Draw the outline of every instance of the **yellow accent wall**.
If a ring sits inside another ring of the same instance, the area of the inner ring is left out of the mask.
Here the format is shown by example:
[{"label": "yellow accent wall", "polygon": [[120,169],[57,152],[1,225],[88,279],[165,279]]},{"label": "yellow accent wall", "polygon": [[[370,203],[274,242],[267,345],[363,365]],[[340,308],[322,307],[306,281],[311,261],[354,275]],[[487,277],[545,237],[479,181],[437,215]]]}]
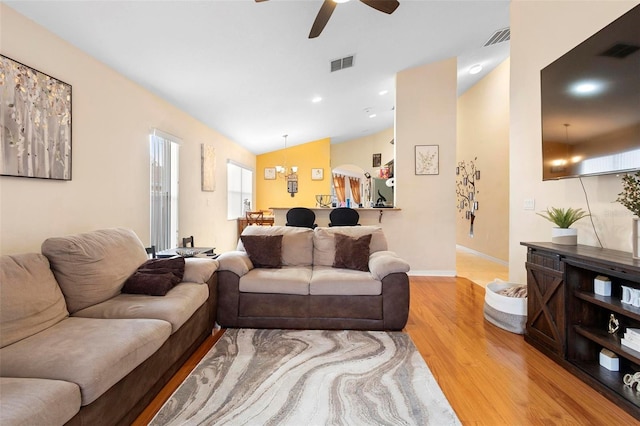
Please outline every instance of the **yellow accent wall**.
[{"label": "yellow accent wall", "polygon": [[[271,207],[315,207],[316,203],[315,194],[331,194],[330,143],[330,138],[314,141],[259,155],[256,158],[256,202],[255,209],[265,210]],[[298,166],[298,191],[293,198],[287,191],[287,184],[285,179],[278,177],[274,180],[268,180],[264,178],[264,168],[282,165],[286,162],[287,166]],[[323,180],[311,180],[312,168],[323,168]]]}]

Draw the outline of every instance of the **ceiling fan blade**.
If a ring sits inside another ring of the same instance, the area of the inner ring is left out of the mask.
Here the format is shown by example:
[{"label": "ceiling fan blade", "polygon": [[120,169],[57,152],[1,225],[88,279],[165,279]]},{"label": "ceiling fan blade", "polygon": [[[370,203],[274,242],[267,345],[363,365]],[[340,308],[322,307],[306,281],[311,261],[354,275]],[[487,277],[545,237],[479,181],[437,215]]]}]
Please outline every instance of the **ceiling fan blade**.
[{"label": "ceiling fan blade", "polygon": [[369,6],[379,11],[389,14],[393,13],[397,8],[399,6],[399,2],[396,0],[359,0]]},{"label": "ceiling fan blade", "polygon": [[337,4],[332,0],[324,0],[324,1],[317,15],[309,34],[309,38],[315,38],[319,36],[323,30],[332,14]]}]

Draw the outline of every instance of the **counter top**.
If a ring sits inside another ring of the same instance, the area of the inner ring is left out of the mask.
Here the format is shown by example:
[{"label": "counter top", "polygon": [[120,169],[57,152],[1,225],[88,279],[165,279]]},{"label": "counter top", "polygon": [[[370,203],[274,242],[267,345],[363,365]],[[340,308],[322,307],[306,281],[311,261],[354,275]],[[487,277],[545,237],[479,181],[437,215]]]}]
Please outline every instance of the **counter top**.
[{"label": "counter top", "polygon": [[[402,210],[397,207],[364,207],[362,208],[353,208],[360,214],[360,224],[369,224],[382,223],[382,217],[385,212],[397,212]],[[317,207],[307,207],[315,213],[318,226],[328,226],[330,213],[335,208]],[[276,225],[284,225],[286,222],[286,212],[293,207],[272,207],[270,208],[274,213]],[[373,213],[377,213],[377,218],[372,214]]]},{"label": "counter top", "polygon": [[[360,207],[355,208],[351,208],[360,212],[363,211],[400,211],[402,208],[394,207],[364,207],[360,208]],[[333,207],[305,207],[315,211],[330,211],[334,209]],[[269,210],[288,210],[293,207],[270,207]],[[305,206],[300,206],[303,207]]]}]

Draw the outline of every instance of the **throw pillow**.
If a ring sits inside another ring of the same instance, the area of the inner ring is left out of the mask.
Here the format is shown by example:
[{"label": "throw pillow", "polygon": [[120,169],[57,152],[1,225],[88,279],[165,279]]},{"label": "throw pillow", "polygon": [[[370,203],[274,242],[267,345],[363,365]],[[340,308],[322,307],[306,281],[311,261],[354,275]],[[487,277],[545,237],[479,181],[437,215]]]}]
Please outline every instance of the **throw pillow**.
[{"label": "throw pillow", "polygon": [[181,282],[184,274],[185,265],[185,261],[183,257],[175,257],[166,259],[152,259],[148,260],[144,263],[126,280],[122,289],[122,293],[135,294],[142,294],[156,296],[163,296],[176,285]]},{"label": "throw pillow", "polygon": [[241,235],[241,240],[250,260],[256,268],[282,268],[282,239],[283,235]]},{"label": "throw pillow", "polygon": [[335,245],[335,257],[333,265],[334,268],[343,268],[364,271],[369,271],[368,262],[369,262],[371,234],[364,235],[358,238],[351,237],[337,232],[334,237]]}]

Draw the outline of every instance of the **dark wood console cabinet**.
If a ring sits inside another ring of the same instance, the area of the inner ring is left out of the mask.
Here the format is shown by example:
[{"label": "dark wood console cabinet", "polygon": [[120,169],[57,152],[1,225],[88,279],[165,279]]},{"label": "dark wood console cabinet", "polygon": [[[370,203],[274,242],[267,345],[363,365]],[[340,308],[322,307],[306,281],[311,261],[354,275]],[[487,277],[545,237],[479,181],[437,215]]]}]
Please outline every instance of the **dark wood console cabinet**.
[{"label": "dark wood console cabinet", "polygon": [[[640,261],[633,259],[630,253],[587,246],[565,246],[548,243],[520,243],[528,248],[526,267],[528,291],[528,317],[526,327],[525,340],[640,420],[640,389],[634,390],[623,384],[623,376],[628,373],[640,372],[640,353],[621,345],[620,340],[627,328],[640,328],[640,308],[621,303],[622,285],[640,290]],[[599,365],[599,354],[603,347],[612,351],[619,357],[620,369],[617,373],[610,371]],[[594,280],[599,274],[611,279],[612,295],[607,297],[594,294]],[[611,313],[619,320],[620,328],[616,334],[608,334],[608,324]]]}]

